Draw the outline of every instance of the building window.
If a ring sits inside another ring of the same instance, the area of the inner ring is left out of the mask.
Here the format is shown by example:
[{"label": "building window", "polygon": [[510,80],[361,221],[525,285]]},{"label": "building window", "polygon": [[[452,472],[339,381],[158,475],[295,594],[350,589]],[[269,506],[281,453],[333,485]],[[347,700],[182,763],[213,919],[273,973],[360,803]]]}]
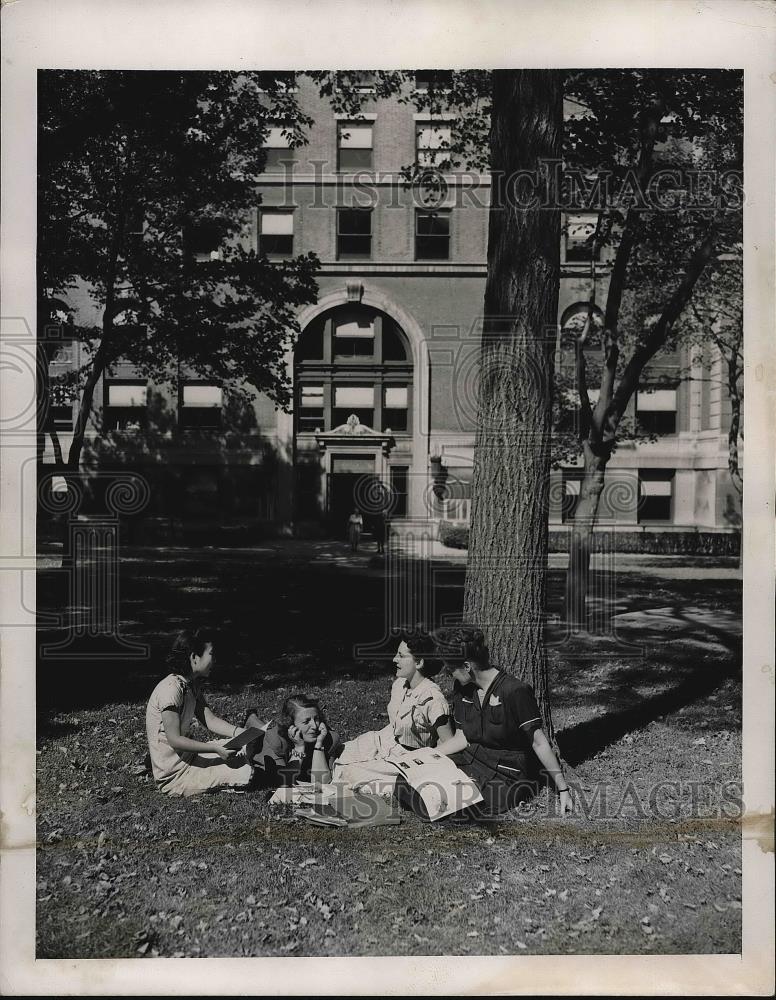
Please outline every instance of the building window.
[{"label": "building window", "polygon": [[298,427],[300,431],[313,432],[324,427],[324,385],[304,384],[300,386],[299,399],[300,410],[298,418]]},{"label": "building window", "polygon": [[638,519],[639,523],[657,521],[670,522],[672,518],[672,505],[674,474],[672,470],[649,470],[641,469],[638,474],[639,480],[639,492]]},{"label": "building window", "polygon": [[366,71],[344,71],[337,74],[337,91],[350,90],[356,93],[375,93],[375,76],[374,72]]},{"label": "building window", "polygon": [[392,498],[392,504],[389,512],[391,517],[403,517],[407,515],[408,505],[408,477],[409,467],[405,466],[390,466],[390,482]]},{"label": "building window", "polygon": [[191,255],[195,262],[200,263],[222,259],[222,245],[224,234],[223,222],[215,220],[202,220],[190,225],[187,230],[186,238]]},{"label": "building window", "polygon": [[256,74],[258,81],[259,91],[264,92],[291,93],[296,91],[296,76],[294,72],[278,71],[261,71]]},{"label": "building window", "polygon": [[371,257],[372,234],[372,209],[362,209],[337,209],[337,259],[367,259]]},{"label": "building window", "polygon": [[356,122],[339,122],[337,126],[338,146],[338,171],[348,170],[367,169],[373,167],[373,127],[372,123]]},{"label": "building window", "polygon": [[345,424],[350,414],[355,414],[363,425],[373,428],[374,420],[374,385],[334,385],[333,413],[332,422],[335,427]]},{"label": "building window", "polygon": [[294,211],[261,210],[259,218],[259,253],[268,257],[287,257],[293,255],[294,220]]},{"label": "building window", "polygon": [[335,360],[343,360],[355,358],[374,358],[375,340],[374,319],[371,313],[355,308],[349,310],[346,306],[333,321],[333,352]]},{"label": "building window", "polygon": [[416,163],[422,167],[438,167],[449,159],[449,149],[451,142],[452,130],[450,125],[443,125],[428,122],[416,124]]},{"label": "building window", "polygon": [[416,210],[415,217],[415,259],[420,260],[450,260],[450,213],[446,211],[432,213]]},{"label": "building window", "polygon": [[566,523],[573,522],[578,504],[581,490],[581,477],[577,474],[563,474],[563,496],[561,506],[561,517],[562,523]]},{"label": "building window", "polygon": [[587,262],[600,259],[600,247],[594,244],[598,221],[598,216],[594,214],[581,214],[577,215],[568,215],[566,220],[565,259],[569,262]]},{"label": "building window", "polygon": [[75,399],[71,392],[63,386],[51,383],[50,388],[49,403],[46,424],[46,430],[69,431],[73,430],[73,406]]},{"label": "building window", "polygon": [[382,431],[387,430],[405,432],[408,427],[408,387],[388,385],[384,389],[384,395],[382,413]]},{"label": "building window", "polygon": [[190,383],[182,385],[180,412],[180,421],[182,426],[186,428],[219,429],[221,425],[222,399],[222,390],[219,386],[203,383]]},{"label": "building window", "polygon": [[317,429],[328,431],[345,423],[351,414],[355,414],[361,423],[379,431],[389,428],[397,435],[410,432],[412,420],[412,393],[413,363],[404,332],[394,320],[379,310],[358,303],[347,303],[322,313],[305,328],[295,348],[295,417],[297,433],[312,433]]},{"label": "building window", "polygon": [[128,381],[119,383],[109,383],[105,386],[104,409],[103,415],[105,428],[109,430],[129,431],[142,429],[146,424],[147,404],[147,385],[145,381]]},{"label": "building window", "polygon": [[453,72],[450,70],[427,70],[415,70],[415,90],[422,92],[434,91],[438,93],[449,91],[452,87],[453,79]]},{"label": "building window", "polygon": [[636,404],[636,413],[639,428],[643,433],[661,435],[671,435],[676,433],[677,427],[677,394],[675,389],[659,389],[651,392],[642,390],[637,393]]},{"label": "building window", "polygon": [[264,170],[266,172],[283,170],[288,163],[294,159],[294,153],[291,147],[291,125],[278,124],[267,127],[263,142],[266,155]]}]

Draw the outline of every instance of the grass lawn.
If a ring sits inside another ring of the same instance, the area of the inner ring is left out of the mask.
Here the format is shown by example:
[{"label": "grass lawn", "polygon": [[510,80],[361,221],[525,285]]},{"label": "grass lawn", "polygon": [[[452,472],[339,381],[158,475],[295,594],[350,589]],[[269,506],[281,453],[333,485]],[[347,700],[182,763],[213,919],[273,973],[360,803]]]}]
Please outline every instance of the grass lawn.
[{"label": "grass lawn", "polygon": [[[354,643],[371,644],[383,634],[385,578],[383,565],[366,556],[348,561],[334,543],[270,544],[259,551],[126,551],[121,564],[121,619],[125,636],[151,644],[148,660],[41,662],[38,680],[38,957],[511,954],[594,953],[733,953],[741,951],[741,842],[736,799],[741,765],[740,582],[726,580],[668,580],[621,572],[612,606],[619,637],[583,641],[549,633],[555,725],[579,806],[573,818],[553,816],[555,797],[545,791],[528,807],[497,824],[432,826],[405,814],[401,826],[346,831],[317,828],[268,807],[265,793],[218,793],[188,800],[166,799],[138,769],[145,751],[144,702],[163,670],[161,656],[172,634],[185,624],[209,621],[225,629],[228,640],[211,683],[210,701],[217,713],[239,722],[248,704],[273,715],[286,694],[302,688],[320,697],[334,727],[346,738],[382,725],[392,676],[387,642],[354,656]],[[446,566],[434,576],[434,617],[460,609],[463,568]],[[60,574],[41,572],[37,603],[42,613],[61,610],[67,595]],[[550,572],[550,612],[559,610],[563,573]]]}]

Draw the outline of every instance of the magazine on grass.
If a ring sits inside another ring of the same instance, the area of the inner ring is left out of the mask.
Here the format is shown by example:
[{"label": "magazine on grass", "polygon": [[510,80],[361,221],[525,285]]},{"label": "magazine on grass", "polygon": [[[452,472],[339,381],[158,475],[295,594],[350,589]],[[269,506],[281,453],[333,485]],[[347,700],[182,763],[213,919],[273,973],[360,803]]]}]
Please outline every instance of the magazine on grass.
[{"label": "magazine on grass", "polygon": [[401,756],[389,761],[419,794],[432,821],[441,819],[484,800],[476,783],[464,772],[454,764],[450,758],[431,748],[423,748],[415,751],[408,751]]}]

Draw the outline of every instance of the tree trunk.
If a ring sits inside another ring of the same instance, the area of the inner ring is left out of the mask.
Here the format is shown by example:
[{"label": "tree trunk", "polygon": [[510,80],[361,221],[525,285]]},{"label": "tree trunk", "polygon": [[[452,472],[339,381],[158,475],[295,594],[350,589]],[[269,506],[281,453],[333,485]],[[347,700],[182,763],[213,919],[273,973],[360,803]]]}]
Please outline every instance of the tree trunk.
[{"label": "tree trunk", "polygon": [[495,665],[533,685],[548,735],[552,737],[544,641],[551,422],[551,394],[559,286],[560,217],[557,209],[526,207],[528,193],[514,190],[515,174],[542,179],[535,196],[547,206],[557,205],[553,170],[542,170],[543,162],[560,160],[562,128],[562,73],[550,71],[494,71],[491,138],[492,204],[489,219],[488,263],[473,476],[469,558],[465,580],[464,618],[484,629]]},{"label": "tree trunk", "polygon": [[569,559],[566,577],[565,612],[567,625],[574,631],[588,631],[588,617],[587,602],[593,533],[603,488],[608,457],[595,453],[587,440],[583,444],[584,472],[580,488],[580,495],[574,516],[569,546]]}]

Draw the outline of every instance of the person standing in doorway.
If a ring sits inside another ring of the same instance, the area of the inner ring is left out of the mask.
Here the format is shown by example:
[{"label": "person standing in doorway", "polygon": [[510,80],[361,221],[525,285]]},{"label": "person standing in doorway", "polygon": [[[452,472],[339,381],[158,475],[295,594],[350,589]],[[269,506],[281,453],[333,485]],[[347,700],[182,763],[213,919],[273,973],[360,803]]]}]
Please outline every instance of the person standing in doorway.
[{"label": "person standing in doorway", "polygon": [[348,536],[352,552],[358,551],[358,547],[363,527],[363,517],[359,509],[356,507],[349,517],[348,526]]},{"label": "person standing in doorway", "polygon": [[384,510],[380,509],[375,515],[373,521],[373,529],[377,547],[377,554],[384,554],[385,543],[387,540],[388,522]]}]

